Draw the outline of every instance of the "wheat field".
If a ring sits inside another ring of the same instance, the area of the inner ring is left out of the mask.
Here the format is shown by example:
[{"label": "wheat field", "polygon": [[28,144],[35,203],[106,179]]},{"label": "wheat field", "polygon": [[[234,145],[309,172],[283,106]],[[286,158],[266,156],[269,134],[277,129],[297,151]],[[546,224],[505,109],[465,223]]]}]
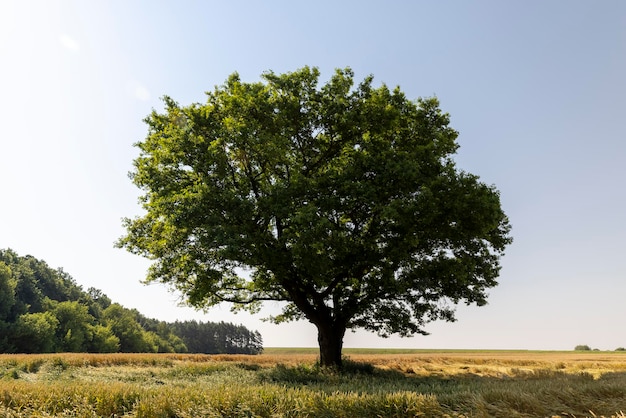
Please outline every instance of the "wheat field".
[{"label": "wheat field", "polygon": [[351,417],[625,417],[626,403],[626,352],[574,352],[367,350],[346,349],[345,369],[342,373],[321,369],[316,363],[317,355],[314,349],[267,349],[263,355],[122,354],[94,354],[0,355],[0,417]]}]

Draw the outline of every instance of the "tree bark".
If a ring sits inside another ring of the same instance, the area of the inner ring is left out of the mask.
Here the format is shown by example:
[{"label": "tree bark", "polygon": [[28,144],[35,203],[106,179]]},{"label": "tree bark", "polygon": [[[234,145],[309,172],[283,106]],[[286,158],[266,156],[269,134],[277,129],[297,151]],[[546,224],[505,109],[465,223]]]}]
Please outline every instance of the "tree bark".
[{"label": "tree bark", "polygon": [[342,368],[342,352],[343,340],[346,330],[345,326],[338,326],[335,324],[316,324],[318,331],[318,340],[320,351],[320,365],[323,367],[330,367],[340,369]]}]

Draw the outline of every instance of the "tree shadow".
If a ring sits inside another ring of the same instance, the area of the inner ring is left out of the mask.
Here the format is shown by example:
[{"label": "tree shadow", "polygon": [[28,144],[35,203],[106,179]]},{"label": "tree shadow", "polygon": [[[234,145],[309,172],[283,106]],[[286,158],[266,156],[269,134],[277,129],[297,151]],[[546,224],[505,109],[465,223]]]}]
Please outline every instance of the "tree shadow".
[{"label": "tree shadow", "polygon": [[469,372],[446,375],[417,375],[396,370],[379,368],[370,364],[347,361],[341,371],[323,368],[318,365],[307,365],[287,366],[280,364],[272,368],[259,371],[261,382],[296,388],[307,387],[312,390],[328,393],[349,392],[375,396],[403,392],[412,392],[435,396],[440,405],[452,416],[462,415],[503,417],[520,416],[584,417],[588,416],[625,417],[622,412],[626,403],[626,372],[611,372],[596,378],[584,371],[573,374],[558,370],[544,370],[526,371],[512,369],[511,373],[494,376],[487,376]]}]

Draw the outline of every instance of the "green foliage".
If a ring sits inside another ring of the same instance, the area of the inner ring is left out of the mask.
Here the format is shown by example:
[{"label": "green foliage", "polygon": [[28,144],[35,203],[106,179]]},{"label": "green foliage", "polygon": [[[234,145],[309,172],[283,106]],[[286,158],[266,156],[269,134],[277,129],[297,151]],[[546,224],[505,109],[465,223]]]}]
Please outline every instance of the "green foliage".
[{"label": "green foliage", "polygon": [[29,255],[21,257],[11,250],[0,250],[0,261],[10,267],[12,279],[15,283],[14,291],[15,303],[13,311],[13,319],[26,312],[42,312],[45,308],[44,304],[46,298],[60,302],[65,301],[76,300],[83,294],[82,290],[69,275],[61,269],[53,270],[44,262]]},{"label": "green foliage", "polygon": [[[63,269],[52,270],[46,263],[31,256],[21,257],[11,250],[0,250],[0,352],[44,353],[49,352],[93,352],[106,353],[122,351],[127,352],[188,352],[185,342],[175,333],[176,327],[172,324],[146,318],[135,310],[130,310],[112,302],[101,290],[91,288],[85,293]],[[219,352],[227,353],[234,352],[259,353],[263,347],[259,334],[248,331],[245,327],[222,323],[218,326],[219,332],[211,334],[211,338],[218,337],[226,342]],[[211,325],[198,323],[199,328],[206,327],[215,330]],[[206,338],[207,334],[196,337],[188,333],[189,338]],[[242,338],[248,334],[259,338]]]},{"label": "green foliage", "polygon": [[593,349],[590,346],[586,345],[578,345],[573,349],[576,351],[590,351]]},{"label": "green foliage", "polygon": [[244,327],[224,322],[214,323],[202,323],[195,321],[187,321],[181,322],[177,321],[170,325],[174,333],[180,337],[190,352],[212,354],[228,353],[233,354],[260,354],[263,350],[263,343],[260,333],[251,331]]},{"label": "green foliage", "polygon": [[15,298],[14,294],[16,285],[15,280],[12,279],[11,270],[4,262],[0,261],[0,321],[6,321],[9,317],[12,309],[15,303]]},{"label": "green foliage", "polygon": [[120,351],[120,339],[115,335],[110,327],[97,324],[92,327],[92,340],[89,349],[85,351],[103,353],[112,353]]},{"label": "green foliage", "polygon": [[106,324],[119,339],[121,352],[158,352],[158,339],[144,329],[137,321],[137,315],[136,311],[131,311],[116,303],[114,303],[103,311],[103,318]]},{"label": "green foliage", "polygon": [[96,319],[88,313],[88,307],[76,301],[65,301],[55,304],[52,310],[59,322],[56,332],[57,339],[60,343],[60,351],[67,352],[86,352],[90,347],[90,343],[93,339],[93,327]]},{"label": "green foliage", "polygon": [[90,314],[99,320],[102,316],[102,311],[110,306],[112,302],[101,290],[91,287],[87,291],[86,299],[88,303],[89,309]]},{"label": "green foliage", "polygon": [[11,270],[4,262],[0,261],[0,352],[6,351],[9,349],[10,345],[8,337],[9,331],[9,323],[13,307],[15,304],[15,288],[16,284],[11,275]]},{"label": "green foliage", "polygon": [[47,312],[27,313],[20,316],[14,325],[13,334],[13,342],[17,352],[30,353],[44,353],[56,351],[57,346],[57,341],[55,338],[56,331],[60,323],[53,312]]},{"label": "green foliage", "polygon": [[306,67],[288,74],[264,73],[262,83],[243,83],[235,73],[223,85],[208,93],[206,103],[182,107],[166,96],[164,113],[154,112],[146,118],[148,137],[136,145],[141,152],[134,162],[133,181],[144,193],[142,200],[146,215],[124,221],[127,232],[117,245],[154,260],[146,280],[169,283],[183,292],[191,304],[204,308],[227,301],[255,312],[263,300],[287,301],[276,322],[307,318],[318,327],[322,363],[340,363],[343,336],[347,328],[363,328],[383,335],[425,333],[424,324],[435,319],[454,320],[454,303],[485,305],[488,289],[496,285],[500,258],[511,239],[509,221],[501,209],[498,190],[456,167],[453,157],[458,133],[449,126],[449,116],[441,111],[436,97],[409,101],[398,88],[373,87],[371,76],[355,87],[351,69],[337,70],[328,83],[318,88],[319,70]]}]

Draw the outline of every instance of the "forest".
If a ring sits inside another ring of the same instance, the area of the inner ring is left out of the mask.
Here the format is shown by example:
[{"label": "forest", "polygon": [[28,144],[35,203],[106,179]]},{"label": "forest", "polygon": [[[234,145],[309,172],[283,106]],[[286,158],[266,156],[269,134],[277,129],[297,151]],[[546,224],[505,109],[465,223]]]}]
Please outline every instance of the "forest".
[{"label": "forest", "polygon": [[262,338],[259,332],[250,330],[243,326],[222,322],[218,323],[191,321],[169,323],[146,317],[135,309],[129,309],[113,301],[97,288],[84,289],[62,268],[52,269],[46,262],[29,255],[21,256],[10,249],[0,250],[0,353],[40,353],[73,352],[110,353],[116,352],[189,353],[223,354],[260,354],[263,349]]}]

